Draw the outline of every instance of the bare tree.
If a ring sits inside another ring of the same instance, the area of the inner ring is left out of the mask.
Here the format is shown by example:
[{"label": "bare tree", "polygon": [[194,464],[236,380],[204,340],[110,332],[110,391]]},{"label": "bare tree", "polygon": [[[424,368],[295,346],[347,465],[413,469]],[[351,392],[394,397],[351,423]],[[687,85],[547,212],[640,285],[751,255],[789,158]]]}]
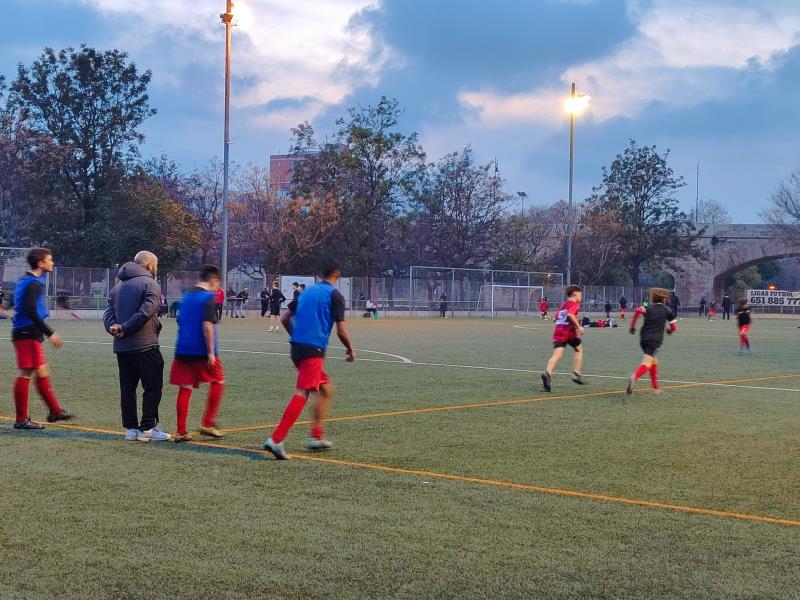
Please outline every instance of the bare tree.
[{"label": "bare tree", "polygon": [[730,216],[726,208],[719,202],[713,199],[705,199],[699,201],[698,213],[697,217],[699,223],[712,225],[730,223],[731,221]]},{"label": "bare tree", "polygon": [[773,226],[778,233],[789,245],[800,248],[800,169],[797,169],[786,178],[773,193],[770,199],[770,206],[761,214],[765,221]]},{"label": "bare tree", "polygon": [[338,225],[338,204],[330,195],[303,198],[286,196],[275,193],[270,186],[268,169],[249,164],[237,179],[237,191],[231,204],[231,233],[233,261],[241,270],[251,274],[274,274],[283,272],[297,264],[299,260],[319,250]]}]

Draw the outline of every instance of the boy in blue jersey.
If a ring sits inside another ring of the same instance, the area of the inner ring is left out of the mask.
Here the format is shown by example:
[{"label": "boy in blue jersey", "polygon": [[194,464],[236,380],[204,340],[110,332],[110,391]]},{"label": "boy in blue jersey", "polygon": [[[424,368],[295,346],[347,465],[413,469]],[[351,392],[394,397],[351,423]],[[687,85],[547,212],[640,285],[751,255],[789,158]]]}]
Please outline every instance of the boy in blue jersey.
[{"label": "boy in blue jersey", "polygon": [[297,299],[292,301],[280,321],[290,335],[291,357],[298,373],[295,392],[271,436],[264,441],[264,449],[272,453],[276,459],[285,460],[290,458],[284,450],[283,441],[301,413],[311,393],[317,393],[312,408],[312,419],[311,436],[307,443],[307,449],[320,452],[333,446],[324,436],[323,422],[332,401],[333,389],[330,379],[324,370],[324,359],[331,331],[335,323],[338,338],[345,347],[347,363],[355,361],[355,353],[345,325],[345,299],[335,287],[340,277],[340,269],[335,263],[327,262],[321,270],[322,281],[302,292]]},{"label": "boy in blue jersey", "polygon": [[201,269],[201,281],[183,296],[177,318],[178,330],[174,357],[170,374],[170,383],[180,386],[177,399],[177,432],[173,440],[178,443],[192,441],[187,429],[187,421],[192,389],[203,383],[209,383],[209,390],[205,410],[202,417],[200,433],[215,438],[224,437],[216,425],[216,416],[221,403],[224,387],[224,373],[217,346],[216,324],[219,320],[215,297],[221,283],[221,273],[219,268],[213,265],[204,265]]},{"label": "boy in blue jersey", "polygon": [[35,430],[44,429],[44,425],[32,422],[29,417],[28,408],[30,379],[35,375],[35,384],[38,392],[49,411],[47,418],[48,422],[53,422],[72,419],[73,415],[62,409],[51,386],[48,366],[45,359],[42,342],[46,336],[54,348],[61,348],[63,344],[61,337],[50,328],[45,321],[49,314],[46,305],[46,274],[53,271],[54,263],[51,251],[44,248],[33,248],[28,252],[27,261],[31,268],[17,283],[14,292],[14,312],[12,320],[12,341],[16,354],[20,374],[15,381],[13,392],[16,413],[14,429],[22,429]]}]

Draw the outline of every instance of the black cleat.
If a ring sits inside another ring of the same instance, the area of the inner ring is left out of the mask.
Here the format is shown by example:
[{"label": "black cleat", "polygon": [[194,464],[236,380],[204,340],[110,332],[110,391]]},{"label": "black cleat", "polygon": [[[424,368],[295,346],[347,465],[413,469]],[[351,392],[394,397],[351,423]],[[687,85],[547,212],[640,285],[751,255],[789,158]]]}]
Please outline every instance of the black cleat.
[{"label": "black cleat", "polygon": [[627,395],[631,395],[633,393],[635,382],[634,376],[632,375],[629,379],[626,389],[626,393]]},{"label": "black cleat", "polygon": [[26,421],[15,422],[12,428],[19,430],[40,430],[45,429],[45,425],[38,423],[33,422],[29,419],[24,420]]},{"label": "black cleat", "polygon": [[571,380],[575,383],[579,385],[585,385],[585,381],[580,373],[574,372],[571,376]]},{"label": "black cleat", "polygon": [[52,413],[48,414],[47,419],[48,423],[53,423],[59,421],[67,421],[71,420],[75,418],[75,416],[67,411],[63,409],[57,413]]},{"label": "black cleat", "polygon": [[541,374],[542,381],[544,392],[552,392],[551,383],[551,375],[546,372]]}]

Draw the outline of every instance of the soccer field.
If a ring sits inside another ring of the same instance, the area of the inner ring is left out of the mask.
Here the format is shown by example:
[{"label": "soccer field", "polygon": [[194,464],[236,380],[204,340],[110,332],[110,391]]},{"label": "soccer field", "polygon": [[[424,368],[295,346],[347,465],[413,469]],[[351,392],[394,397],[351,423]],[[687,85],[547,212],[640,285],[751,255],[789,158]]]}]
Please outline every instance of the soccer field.
[{"label": "soccer field", "polygon": [[[552,325],[536,320],[351,319],[350,325],[359,360],[347,365],[337,341],[327,363],[337,391],[327,432],[336,447],[326,454],[306,453],[307,421],[300,421],[285,444],[296,460],[277,463],[260,446],[291,396],[294,380],[285,334],[266,333],[266,320],[224,320],[219,331],[228,387],[219,416],[225,439],[187,444],[123,442],[120,423],[116,363],[100,322],[54,321],[67,343],[61,351],[47,350],[55,391],[77,420],[39,432],[13,432],[11,386],[15,374],[8,321],[0,321],[0,473],[0,598],[632,598],[800,598],[800,331],[797,320],[757,319],[752,329],[753,356],[738,356],[735,323],[684,317],[659,354],[664,394],[652,395],[646,375],[632,397],[624,394],[626,380],[641,358],[638,340],[624,329],[588,329],[585,335],[587,386],[576,386],[568,378],[570,351],[561,363],[552,394],[542,393],[539,374],[550,353]],[[166,385],[161,408],[161,427],[174,433],[176,388]],[[165,320],[161,347],[169,370],[176,323]],[[189,430],[199,425],[206,387],[194,393]],[[44,419],[44,407],[32,396],[32,419]]]}]

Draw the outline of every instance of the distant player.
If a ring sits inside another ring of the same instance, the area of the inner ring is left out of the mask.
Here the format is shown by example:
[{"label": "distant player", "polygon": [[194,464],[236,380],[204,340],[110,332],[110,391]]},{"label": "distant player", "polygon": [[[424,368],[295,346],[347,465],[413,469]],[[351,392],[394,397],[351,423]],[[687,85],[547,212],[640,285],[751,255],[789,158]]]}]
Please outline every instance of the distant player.
[{"label": "distant player", "polygon": [[708,305],[707,320],[712,321],[716,317],[717,311],[717,305],[716,301],[712,299]]},{"label": "distant player", "polygon": [[270,321],[269,331],[279,332],[280,314],[282,304],[286,299],[279,286],[280,282],[276,279],[273,283],[268,298],[269,315]]},{"label": "distant player", "polygon": [[354,362],[355,355],[349,335],[345,326],[345,299],[335,286],[340,276],[340,269],[335,263],[327,262],[321,270],[322,281],[302,292],[297,300],[292,301],[280,320],[290,336],[291,358],[298,372],[295,392],[271,436],[264,441],[264,449],[272,453],[279,460],[290,459],[283,448],[283,441],[298,418],[312,393],[316,394],[312,408],[311,436],[307,443],[307,449],[314,451],[328,450],[333,445],[324,436],[323,422],[332,402],[333,388],[329,377],[324,370],[324,359],[331,331],[335,323],[338,338],[345,347],[347,362]]},{"label": "distant player", "polygon": [[205,410],[202,417],[200,433],[215,438],[223,437],[216,424],[216,416],[221,403],[224,389],[224,373],[217,346],[216,325],[219,319],[215,294],[221,285],[221,270],[213,265],[202,265],[200,274],[201,282],[183,295],[177,319],[178,329],[174,357],[170,374],[170,383],[179,386],[177,401],[177,432],[173,440],[179,443],[193,440],[186,427],[192,391],[202,383],[210,383]]},{"label": "distant player", "polygon": [[547,320],[547,316],[549,305],[547,298],[542,297],[539,304],[540,314],[540,318],[543,320]]},{"label": "distant player", "polygon": [[44,322],[49,315],[46,305],[46,274],[53,271],[54,263],[51,251],[44,248],[32,248],[26,257],[31,270],[19,279],[14,290],[14,310],[11,336],[17,359],[19,374],[13,386],[13,393],[16,415],[13,429],[39,430],[46,428],[42,424],[31,422],[28,410],[30,379],[35,376],[35,384],[38,392],[48,409],[47,421],[52,422],[74,419],[73,415],[61,407],[55,394],[52,389],[42,343],[46,336],[53,348],[62,348],[63,339]]},{"label": "distant player", "polygon": [[640,333],[640,346],[644,354],[640,366],[631,376],[626,389],[626,394],[632,394],[636,381],[649,371],[652,389],[656,394],[661,392],[658,382],[658,361],[655,355],[663,342],[664,333],[672,334],[677,329],[677,322],[673,313],[665,304],[670,295],[670,291],[659,288],[652,288],[650,292],[651,302],[645,307],[636,308],[629,331],[633,335],[636,331],[636,324],[640,316],[644,316],[644,321]]},{"label": "distant player", "polygon": [[567,345],[574,349],[573,372],[571,376],[572,381],[580,385],[585,383],[581,374],[583,359],[583,348],[581,342],[580,335],[584,333],[584,329],[580,324],[577,316],[579,311],[582,298],[582,291],[580,287],[575,285],[571,285],[566,288],[566,300],[558,310],[555,316],[555,328],[553,336],[553,343],[554,349],[552,355],[547,364],[545,372],[541,375],[544,391],[551,392],[552,376],[557,365],[563,356]]},{"label": "distant player", "polygon": [[604,305],[604,309],[606,314],[606,318],[608,321],[611,317],[610,318],[610,313],[612,309],[612,305],[610,301],[606,300]]},{"label": "distant player", "polygon": [[620,320],[623,321],[625,320],[627,307],[628,305],[627,300],[623,293],[619,299],[620,316]]},{"label": "distant player", "polygon": [[746,298],[741,298],[735,311],[739,334],[739,353],[744,354],[751,354],[751,348],[748,334],[751,326],[752,320],[751,311]]}]

